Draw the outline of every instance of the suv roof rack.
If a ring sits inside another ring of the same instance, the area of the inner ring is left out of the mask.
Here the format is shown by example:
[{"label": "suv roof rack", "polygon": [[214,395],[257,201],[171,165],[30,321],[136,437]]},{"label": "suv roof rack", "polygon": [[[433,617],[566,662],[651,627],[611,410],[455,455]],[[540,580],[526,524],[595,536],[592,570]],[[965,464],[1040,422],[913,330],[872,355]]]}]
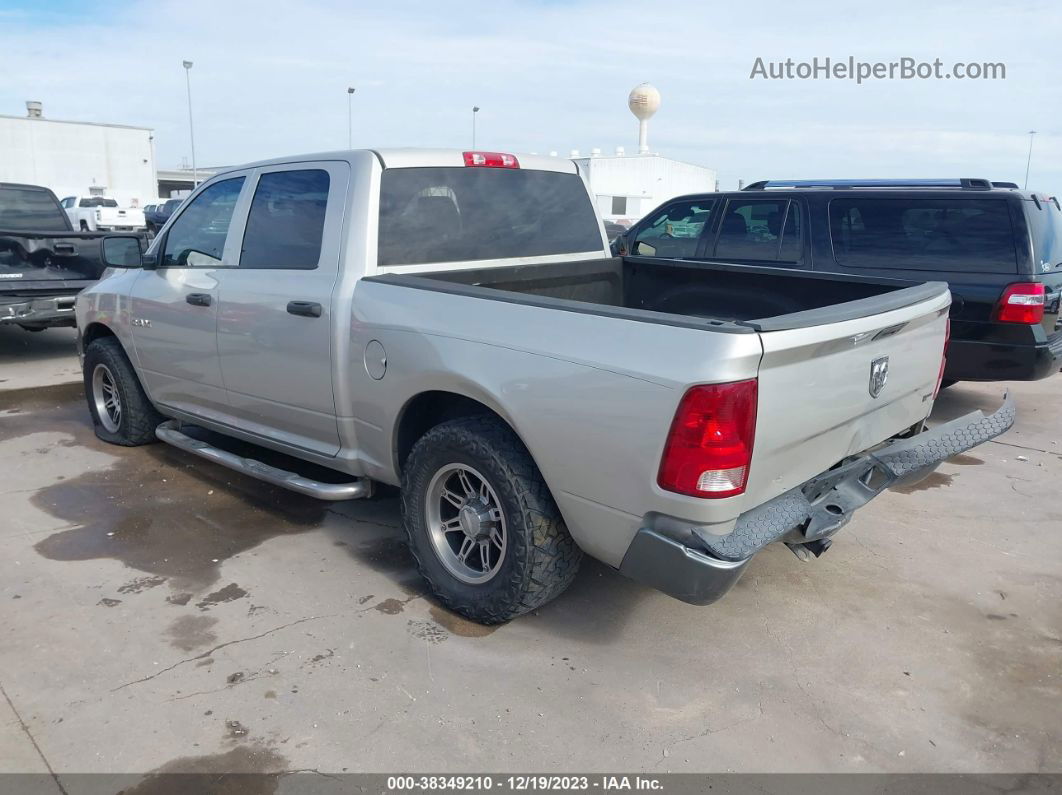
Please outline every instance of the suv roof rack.
[{"label": "suv roof rack", "polygon": [[949,179],[838,179],[816,180],[765,180],[752,183],[745,187],[744,191],[754,191],[779,188],[820,188],[841,189],[864,188],[956,188],[964,190],[989,190],[995,187],[1010,187],[1012,183],[993,183],[989,180],[981,178],[951,178]]}]

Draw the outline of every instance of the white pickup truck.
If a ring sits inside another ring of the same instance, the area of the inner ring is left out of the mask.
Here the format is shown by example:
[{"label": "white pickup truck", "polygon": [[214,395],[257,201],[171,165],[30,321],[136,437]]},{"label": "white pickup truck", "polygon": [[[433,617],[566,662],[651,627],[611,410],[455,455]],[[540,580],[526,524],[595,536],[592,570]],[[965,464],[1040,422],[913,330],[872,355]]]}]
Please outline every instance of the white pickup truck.
[{"label": "white pickup truck", "polygon": [[146,231],[146,222],[143,210],[138,208],[120,207],[116,199],[100,196],[67,196],[60,203],[68,216],[75,230],[87,231],[139,232]]},{"label": "white pickup truck", "polygon": [[780,541],[804,559],[821,554],[856,509],[893,484],[919,479],[947,458],[1006,431],[1015,417],[1011,401],[990,417],[977,412],[927,431],[924,424],[939,389],[951,299],[946,286],[668,259],[611,256],[587,186],[571,160],[490,152],[379,150],[338,152],[272,160],[224,171],[199,187],[171,218],[142,257],[136,238],[105,238],[103,253],[112,270],[76,299],[88,407],[99,438],[126,446],[160,440],[260,479],[324,499],[366,498],[375,482],[402,486],[403,522],[421,573],[440,602],[486,624],[507,620],[553,599],[573,580],[583,552],[684,601],[706,605],[726,593],[759,549]]}]

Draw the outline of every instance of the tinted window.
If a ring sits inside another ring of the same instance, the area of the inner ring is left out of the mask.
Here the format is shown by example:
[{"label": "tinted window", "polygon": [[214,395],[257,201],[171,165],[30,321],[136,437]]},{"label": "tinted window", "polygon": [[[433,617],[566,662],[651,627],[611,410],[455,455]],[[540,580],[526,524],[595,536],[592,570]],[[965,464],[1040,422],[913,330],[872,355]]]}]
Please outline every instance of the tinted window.
[{"label": "tinted window", "polygon": [[1015,242],[1007,202],[1003,200],[968,200],[946,197],[930,199],[835,199],[830,202],[830,224],[835,258],[839,264],[856,267],[945,271],[1016,272]]},{"label": "tinted window", "polygon": [[66,215],[58,205],[52,195],[45,191],[25,188],[0,187],[0,229],[12,230],[53,231],[68,231],[69,227]]},{"label": "tinted window", "polygon": [[773,261],[779,258],[783,224],[786,220],[787,200],[730,200],[722,220],[714,254],[715,258],[749,259]]},{"label": "tinted window", "polygon": [[1037,273],[1062,267],[1062,215],[1056,198],[1040,202],[1040,209],[1031,201],[1023,202],[1031,229],[1034,248],[1034,267]]},{"label": "tinted window", "polygon": [[781,244],[779,249],[778,261],[798,262],[802,259],[803,251],[803,231],[800,204],[796,201],[791,201],[789,205],[784,226]]},{"label": "tinted window", "polygon": [[597,252],[603,248],[597,216],[580,176],[543,171],[481,167],[388,169],[383,172],[381,187],[378,260],[380,266],[537,256],[568,253]]},{"label": "tinted window", "polygon": [[161,210],[168,214],[172,214],[183,202],[183,199],[170,199],[163,204]]},{"label": "tinted window", "polygon": [[79,203],[79,207],[86,208],[96,208],[100,207],[113,208],[117,208],[118,204],[116,200],[102,197],[88,197],[80,199]]},{"label": "tinted window", "polygon": [[301,170],[267,173],[260,176],[249,213],[240,261],[240,268],[279,269],[313,269],[317,267],[320,255],[329,185],[328,172],[321,170]]},{"label": "tinted window", "polygon": [[670,258],[695,257],[699,240],[705,228],[709,223],[715,203],[712,199],[680,202],[670,205],[649,219],[648,223],[637,231],[631,250],[632,254]]},{"label": "tinted window", "polygon": [[221,264],[227,234],[232,215],[244,178],[239,177],[216,183],[203,190],[174,222],[167,234],[161,264],[167,266],[213,267]]}]

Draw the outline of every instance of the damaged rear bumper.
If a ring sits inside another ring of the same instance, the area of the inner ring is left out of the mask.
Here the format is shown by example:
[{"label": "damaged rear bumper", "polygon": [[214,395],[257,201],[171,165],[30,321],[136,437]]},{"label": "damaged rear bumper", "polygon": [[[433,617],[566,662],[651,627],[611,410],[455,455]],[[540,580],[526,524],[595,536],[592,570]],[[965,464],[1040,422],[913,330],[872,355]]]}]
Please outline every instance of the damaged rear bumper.
[{"label": "damaged rear bumper", "polygon": [[1013,400],[1007,395],[1001,408],[989,416],[977,411],[906,439],[897,439],[877,449],[851,459],[739,517],[731,534],[717,536],[700,527],[690,527],[688,537],[680,539],[645,526],[636,534],[621,563],[619,572],[689,603],[704,605],[720,599],[735,583],[753,555],[768,544],[782,540],[798,552],[819,554],[829,543],[828,539],[847,523],[854,512],[890,486],[910,484],[924,478],[946,460],[1002,434],[1013,425],[1016,413]]}]

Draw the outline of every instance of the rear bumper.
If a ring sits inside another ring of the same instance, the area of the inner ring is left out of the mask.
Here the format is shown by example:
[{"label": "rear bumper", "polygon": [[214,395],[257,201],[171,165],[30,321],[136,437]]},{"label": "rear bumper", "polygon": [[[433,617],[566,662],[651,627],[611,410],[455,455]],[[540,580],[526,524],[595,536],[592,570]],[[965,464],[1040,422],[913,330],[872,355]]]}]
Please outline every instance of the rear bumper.
[{"label": "rear bumper", "polygon": [[76,325],[74,310],[76,293],[67,295],[32,298],[23,297],[11,298],[0,297],[0,324],[14,324],[47,327]]},{"label": "rear bumper", "polygon": [[640,528],[626,553],[620,567],[620,573],[692,604],[705,605],[720,599],[734,585],[755,553],[772,542],[782,541],[796,548],[806,544],[821,544],[847,524],[853,513],[888,487],[920,481],[944,461],[1006,432],[1015,420],[1015,405],[1008,395],[1000,409],[988,416],[978,411],[909,438],[893,441],[870,453],[862,454],[740,516],[732,532],[719,537],[699,527],[690,527],[684,538],[647,527]]},{"label": "rear bumper", "polygon": [[1051,342],[1023,344],[997,343],[975,340],[952,339],[948,349],[944,378],[953,381],[1039,380],[1062,370],[1062,335],[1057,335],[1057,339]]}]

